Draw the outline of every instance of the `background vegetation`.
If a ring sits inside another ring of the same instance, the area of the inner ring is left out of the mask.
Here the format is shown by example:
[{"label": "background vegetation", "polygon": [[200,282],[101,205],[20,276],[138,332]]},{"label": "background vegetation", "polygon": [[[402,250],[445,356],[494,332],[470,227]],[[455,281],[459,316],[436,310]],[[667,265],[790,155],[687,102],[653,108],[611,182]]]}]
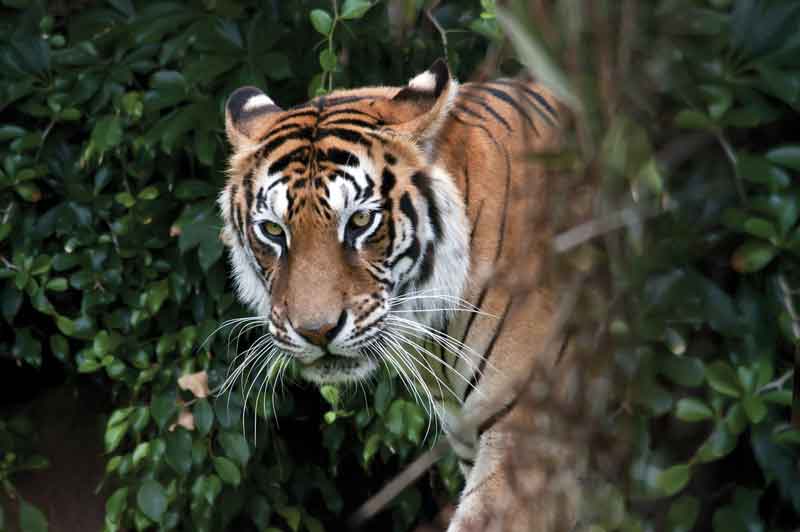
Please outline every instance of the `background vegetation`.
[{"label": "background vegetation", "polygon": [[[44,3],[3,0],[0,15],[0,368],[4,404],[0,421],[0,477],[8,504],[0,512],[0,529],[47,530],[47,516],[13,486],[49,466],[41,435],[45,423],[27,406],[57,386],[68,390],[67,400],[89,397],[104,418],[95,440],[104,450],[105,530],[339,530],[344,517],[432,441],[424,412],[386,375],[368,390],[315,389],[298,383],[272,393],[207,396],[203,375],[212,389],[219,385],[235,352],[227,330],[211,335],[224,320],[247,315],[234,300],[218,235],[215,195],[223,183],[226,149],[221,117],[225,96],[242,84],[258,85],[285,107],[333,87],[401,83],[442,55],[442,36],[425,15],[422,2],[252,2],[237,0]],[[662,0],[658,2],[537,2],[499,10],[488,0],[441,2],[432,13],[445,32],[451,69],[462,79],[489,71],[515,72],[521,62],[533,65],[538,75],[581,102],[574,142],[564,159],[579,172],[603,177],[597,215],[608,224],[589,225],[605,238],[589,249],[608,276],[611,304],[598,313],[602,332],[613,340],[612,361],[621,379],[612,420],[630,446],[630,459],[603,490],[593,520],[600,530],[790,530],[800,516],[799,431],[790,426],[794,362],[800,335],[795,299],[800,251],[800,141],[796,124],[800,90],[800,5],[788,0]],[[458,492],[460,480],[449,457],[424,481],[405,491],[383,518],[385,527],[404,532]]]}]

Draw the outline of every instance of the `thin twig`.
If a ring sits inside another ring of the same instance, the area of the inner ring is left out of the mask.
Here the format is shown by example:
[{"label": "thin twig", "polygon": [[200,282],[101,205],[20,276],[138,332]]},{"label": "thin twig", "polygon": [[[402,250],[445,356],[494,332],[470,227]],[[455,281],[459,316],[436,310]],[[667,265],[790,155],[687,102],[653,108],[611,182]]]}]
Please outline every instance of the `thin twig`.
[{"label": "thin twig", "polygon": [[439,4],[441,0],[434,0],[430,6],[426,10],[426,16],[434,26],[439,33],[444,51],[445,60],[447,60],[448,54],[448,43],[445,29],[443,28],[435,17],[432,12]]},{"label": "thin twig", "polygon": [[[647,208],[634,206],[625,208],[594,219],[572,228],[556,236],[553,240],[553,247],[556,253],[562,253],[574,248],[582,243],[625,226],[630,226],[677,208],[678,203],[674,201],[668,201],[664,206]],[[678,139],[668,144],[658,151],[655,157],[659,167],[665,174],[672,172],[697,152],[712,142],[715,138],[703,133]]]},{"label": "thin twig", "polygon": [[722,131],[718,131],[714,134],[721,146],[732,167],[734,177],[734,181],[737,193],[741,201],[746,201],[746,196],[741,177],[738,172],[737,167],[737,157],[730,143]]},{"label": "thin twig", "polygon": [[558,254],[566,252],[591,239],[623,227],[639,223],[643,220],[657,216],[665,212],[660,208],[653,208],[645,209],[637,207],[627,207],[604,216],[596,218],[572,228],[556,236],[553,240],[553,249]]},{"label": "thin twig", "polygon": [[777,379],[768,383],[763,386],[758,390],[758,394],[773,390],[780,390],[786,382],[794,376],[795,371],[792,369],[787,372]]},{"label": "thin twig", "polygon": [[19,269],[18,267],[6,259],[4,256],[0,255],[0,262],[2,262],[5,267],[13,271],[18,271]]},{"label": "thin twig", "polygon": [[[394,498],[423,474],[441,458],[446,453],[450,446],[445,439],[419,457],[358,509],[348,520],[348,524],[351,529],[357,529],[370,519],[388,506]],[[568,322],[574,311],[580,290],[588,274],[580,274],[564,291],[550,332],[539,355],[540,360],[554,360],[554,355],[561,347],[561,337]],[[487,419],[491,419],[495,414],[478,418],[465,413],[462,427],[467,431],[478,428]],[[508,407],[504,404],[497,410],[501,411]],[[510,403],[515,402],[518,398],[512,397]],[[532,381],[533,372],[527,381]]]},{"label": "thin twig", "polygon": [[[793,303],[791,290],[783,274],[779,274],[777,280],[782,293],[782,301],[787,312],[791,319],[791,325],[795,343],[796,344],[800,338],[800,319]],[[795,378],[793,389],[792,412],[791,423],[795,428],[800,429],[800,378]],[[800,350],[795,344],[794,363],[794,375],[800,374]]]},{"label": "thin twig", "polygon": [[359,528],[366,522],[382,510],[398,495],[407,487],[414,482],[448,452],[450,446],[447,440],[443,440],[420,456],[387,484],[375,495],[369,499],[349,518],[348,523],[349,528],[354,530]]}]

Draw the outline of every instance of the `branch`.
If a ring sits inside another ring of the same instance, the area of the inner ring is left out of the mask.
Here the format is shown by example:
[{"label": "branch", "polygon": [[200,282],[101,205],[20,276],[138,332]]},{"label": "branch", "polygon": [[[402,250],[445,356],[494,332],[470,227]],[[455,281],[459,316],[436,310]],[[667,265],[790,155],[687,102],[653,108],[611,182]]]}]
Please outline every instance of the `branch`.
[{"label": "branch", "polygon": [[414,482],[440,459],[446,454],[450,447],[448,440],[443,440],[420,456],[380,490],[377,494],[368,499],[348,520],[348,527],[352,530],[360,528],[363,524],[385,508],[389,503],[407,487]]},{"label": "branch", "polygon": [[441,0],[434,0],[430,6],[426,10],[426,15],[429,20],[434,26],[438,32],[441,39],[444,52],[445,61],[447,61],[448,53],[448,43],[446,34],[446,30],[442,27],[438,21],[432,13],[433,9],[435,9],[439,4]]},{"label": "branch", "polygon": [[[348,525],[351,530],[357,529],[374,516],[384,509],[394,498],[423,474],[441,458],[448,450],[451,445],[445,440],[423,454],[393,479],[376,494],[369,499],[348,519]],[[573,313],[577,302],[580,289],[587,275],[581,273],[564,292],[550,334],[546,340],[539,356],[545,359],[552,359],[556,351],[560,349],[561,344],[560,339],[566,325]],[[472,417],[467,413],[464,417],[464,426],[467,430],[476,429],[487,419],[491,419],[496,413],[491,416],[484,416],[479,419]],[[516,401],[518,397],[512,397],[510,401],[502,405],[498,410],[502,411],[507,408],[508,404]],[[528,379],[532,380],[533,374]]]}]

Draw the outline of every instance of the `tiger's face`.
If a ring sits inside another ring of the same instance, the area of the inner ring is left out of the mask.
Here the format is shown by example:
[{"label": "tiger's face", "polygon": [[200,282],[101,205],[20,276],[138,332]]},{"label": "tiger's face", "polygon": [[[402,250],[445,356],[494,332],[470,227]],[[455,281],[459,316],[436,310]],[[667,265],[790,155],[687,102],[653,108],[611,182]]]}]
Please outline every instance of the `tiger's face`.
[{"label": "tiger's face", "polygon": [[386,320],[394,312],[418,313],[424,322],[425,307],[407,295],[428,288],[460,295],[466,275],[467,259],[464,212],[451,179],[426,160],[425,146],[456,87],[443,64],[415,78],[407,88],[382,88],[334,93],[285,112],[254,87],[239,89],[228,100],[226,118],[228,136],[234,148],[230,168],[230,178],[219,200],[224,221],[223,239],[229,246],[238,295],[265,320],[273,347],[299,363],[301,376],[317,383],[360,381],[377,369],[380,356],[379,340],[386,332]]}]

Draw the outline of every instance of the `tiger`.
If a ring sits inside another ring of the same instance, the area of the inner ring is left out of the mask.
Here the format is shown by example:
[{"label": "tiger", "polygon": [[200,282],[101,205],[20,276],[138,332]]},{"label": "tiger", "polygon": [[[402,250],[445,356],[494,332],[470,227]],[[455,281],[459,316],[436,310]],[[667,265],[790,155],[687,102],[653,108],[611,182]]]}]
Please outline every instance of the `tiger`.
[{"label": "tiger", "polygon": [[548,170],[544,164],[531,163],[531,154],[557,153],[563,143],[565,106],[544,85],[522,77],[459,84],[442,58],[404,85],[337,90],[284,110],[260,89],[248,86],[233,91],[225,105],[226,134],[231,147],[227,181],[218,198],[223,224],[221,238],[227,247],[236,293],[268,330],[238,369],[251,363],[280,369],[294,363],[303,379],[319,385],[363,382],[383,368],[395,371],[440,422],[466,480],[448,532],[485,531],[500,500],[505,506],[504,530],[549,530],[555,517],[535,502],[508,503],[512,481],[508,469],[516,426],[530,422],[517,401],[533,370],[556,363],[557,359],[540,351],[554,326],[557,290],[541,280],[553,225],[534,213],[547,211]]}]

